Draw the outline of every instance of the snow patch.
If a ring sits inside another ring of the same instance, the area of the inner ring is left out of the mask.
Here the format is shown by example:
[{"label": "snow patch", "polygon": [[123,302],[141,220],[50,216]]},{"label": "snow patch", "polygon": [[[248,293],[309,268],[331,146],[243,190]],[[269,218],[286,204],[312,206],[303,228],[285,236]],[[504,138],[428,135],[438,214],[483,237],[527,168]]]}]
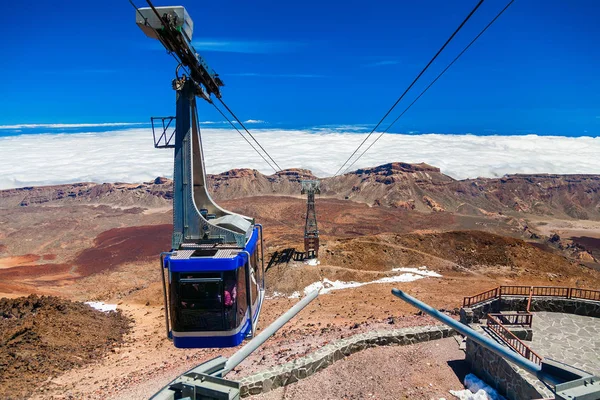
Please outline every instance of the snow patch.
[{"label": "snow patch", "polygon": [[265,299],[269,300],[271,299],[284,298],[286,297],[292,299],[296,299],[301,297],[301,296],[300,292],[296,291],[291,294],[290,296],[286,296],[286,295],[280,292],[276,291],[275,290],[271,296],[266,296]]},{"label": "snow patch", "polygon": [[443,276],[433,271],[426,270],[428,268],[424,266],[419,268],[398,268],[391,270],[394,272],[406,272],[399,275],[391,276],[368,282],[358,282],[352,281],[348,282],[336,280],[335,282],[325,278],[321,281],[313,283],[304,288],[304,294],[308,294],[315,290],[320,290],[320,294],[326,294],[332,291],[337,290],[359,287],[372,284],[391,283],[410,282],[429,277],[441,277]]},{"label": "snow patch", "polygon": [[97,302],[91,301],[89,302],[85,302],[85,305],[86,304],[97,310],[104,312],[116,311],[118,305],[114,304],[106,304],[102,302]]},{"label": "snow patch", "polygon": [[304,262],[306,265],[315,266],[319,265],[320,263],[321,262],[317,260],[319,259],[313,258]]},{"label": "snow patch", "polygon": [[493,388],[488,385],[483,381],[473,374],[471,373],[465,376],[464,383],[466,389],[458,391],[449,390],[449,393],[461,400],[505,400],[505,398],[497,393]]},{"label": "snow patch", "polygon": [[419,275],[431,277],[443,277],[440,274],[433,271],[429,271],[426,266],[421,266],[423,267],[415,268],[396,268],[392,269],[392,272],[407,272]]}]

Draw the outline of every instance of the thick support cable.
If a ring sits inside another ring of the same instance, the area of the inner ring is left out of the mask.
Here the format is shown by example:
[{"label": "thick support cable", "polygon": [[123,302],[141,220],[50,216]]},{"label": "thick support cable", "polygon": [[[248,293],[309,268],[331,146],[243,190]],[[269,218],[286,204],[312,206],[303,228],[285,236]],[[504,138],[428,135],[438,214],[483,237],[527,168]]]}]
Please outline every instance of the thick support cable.
[{"label": "thick support cable", "polygon": [[478,3],[457,28],[438,51],[412,82],[408,87],[387,112],[367,136],[350,156],[338,170],[334,176],[337,176],[340,172],[364,144],[393,110],[425,72],[457,34],[485,0],[480,0]]},{"label": "thick support cable", "polygon": [[349,165],[343,173],[347,173],[356,162],[382,137],[424,94],[435,84],[456,61],[469,49],[490,26],[505,12],[514,1],[512,0],[496,15],[496,17],[489,22],[479,33],[457,56],[413,101],[411,103],[384,131],[380,133],[372,143]]},{"label": "thick support cable", "polygon": [[274,160],[269,154],[249,131],[241,121],[235,114],[224,102],[221,98],[217,98],[221,103],[233,117],[240,125],[246,132],[256,143],[278,169],[278,170],[282,170],[281,168]]},{"label": "thick support cable", "polygon": [[220,114],[222,117],[226,119],[229,123],[239,134],[257,153],[275,172],[279,172],[278,171],[253,144],[249,140],[235,125],[228,117],[218,108],[214,102],[210,102]]}]

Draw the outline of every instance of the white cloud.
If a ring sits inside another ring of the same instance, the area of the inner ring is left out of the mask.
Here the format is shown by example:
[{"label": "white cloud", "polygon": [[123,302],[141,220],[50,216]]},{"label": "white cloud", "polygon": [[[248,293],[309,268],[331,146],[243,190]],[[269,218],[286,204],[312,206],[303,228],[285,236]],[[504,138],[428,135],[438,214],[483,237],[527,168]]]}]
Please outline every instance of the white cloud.
[{"label": "white cloud", "polygon": [[200,121],[200,125],[213,125],[226,124],[229,122],[225,121]]},{"label": "white cloud", "polygon": [[232,76],[251,77],[255,77],[278,78],[324,78],[324,75],[316,74],[291,73],[276,73],[278,74],[270,73],[261,73],[245,72],[240,73],[231,73],[226,75]]},{"label": "white cloud", "polygon": [[299,42],[294,42],[271,40],[239,40],[217,39],[210,40],[194,40],[192,44],[198,51],[209,52],[227,52],[236,53],[259,54],[284,53],[289,52],[299,47],[305,46],[304,44]]},{"label": "white cloud", "polygon": [[382,60],[380,61],[374,62],[367,64],[365,64],[365,66],[370,67],[389,66],[392,65],[396,65],[400,64],[400,61],[396,60]]},{"label": "white cloud", "polygon": [[[123,181],[128,182],[148,181],[158,176],[172,176],[172,150],[158,150],[153,148],[152,135],[150,128],[137,128],[97,133],[24,135],[0,137],[0,189],[15,187],[86,181],[105,182]],[[424,162],[441,168],[442,172],[458,179],[481,176],[496,177],[511,173],[581,173],[600,174],[600,137],[559,137],[529,135],[523,136],[485,136],[429,134],[416,135],[390,134],[382,137],[353,168],[374,166],[393,161],[400,161],[413,163]],[[366,134],[332,129],[322,129],[310,131],[294,130],[256,129],[251,132],[282,168],[308,168],[321,177],[333,175],[364,138]],[[234,168],[255,168],[266,174],[273,172],[233,129],[204,128],[202,132],[208,173],[218,173]]]},{"label": "white cloud", "polygon": [[102,127],[119,127],[132,126],[147,125],[150,123],[142,122],[128,123],[118,122],[113,123],[101,123],[67,124],[27,124],[5,125],[0,125],[0,129],[19,129],[42,128],[56,129],[61,128],[79,128]]},{"label": "white cloud", "polygon": [[267,122],[263,120],[249,119],[243,122],[246,124],[263,124]]}]

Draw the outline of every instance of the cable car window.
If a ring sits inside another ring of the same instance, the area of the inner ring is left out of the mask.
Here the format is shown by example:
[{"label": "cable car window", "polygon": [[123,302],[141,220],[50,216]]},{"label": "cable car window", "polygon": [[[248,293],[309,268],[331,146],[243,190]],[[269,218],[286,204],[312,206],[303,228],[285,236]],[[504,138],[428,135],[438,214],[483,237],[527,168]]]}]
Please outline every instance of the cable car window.
[{"label": "cable car window", "polygon": [[223,308],[223,282],[219,274],[199,274],[181,273],[174,298],[175,304],[179,311],[176,320],[177,330],[182,331],[212,331],[224,329]]},{"label": "cable car window", "polygon": [[245,323],[245,317],[247,309],[246,284],[246,273],[245,268],[241,267],[239,270],[237,284],[237,312],[238,324],[242,324]]},{"label": "cable car window", "polygon": [[237,270],[229,271],[224,272],[224,286],[223,299],[225,324],[227,329],[232,329],[238,326],[237,309],[238,296],[237,281]]},{"label": "cable car window", "polygon": [[259,277],[257,272],[258,270],[258,266],[257,259],[256,254],[257,256],[257,252],[256,250],[251,258],[252,269],[253,273],[251,275],[251,280],[250,284],[251,286],[251,290],[252,302],[255,303],[258,298],[258,279]]},{"label": "cable car window", "polygon": [[255,273],[256,280],[260,283],[262,279],[261,270],[259,263],[258,250],[258,248],[256,248],[252,256],[252,263]]}]

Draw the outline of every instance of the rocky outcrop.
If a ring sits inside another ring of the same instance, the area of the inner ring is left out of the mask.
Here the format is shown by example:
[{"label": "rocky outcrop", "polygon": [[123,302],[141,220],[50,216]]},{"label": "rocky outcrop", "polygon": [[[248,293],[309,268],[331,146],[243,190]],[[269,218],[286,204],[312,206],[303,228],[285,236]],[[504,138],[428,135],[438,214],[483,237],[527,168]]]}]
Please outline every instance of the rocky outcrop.
[{"label": "rocky outcrop", "polygon": [[432,211],[437,212],[445,211],[445,209],[434,200],[431,198],[427,196],[423,196],[423,201]]}]

